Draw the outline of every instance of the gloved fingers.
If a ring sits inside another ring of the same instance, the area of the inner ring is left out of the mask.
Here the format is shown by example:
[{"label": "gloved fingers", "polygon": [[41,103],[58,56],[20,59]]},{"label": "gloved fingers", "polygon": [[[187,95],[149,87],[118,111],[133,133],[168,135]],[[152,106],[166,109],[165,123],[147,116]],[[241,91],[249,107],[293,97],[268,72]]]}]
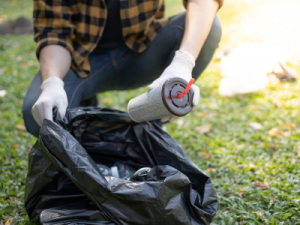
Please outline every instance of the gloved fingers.
[{"label": "gloved fingers", "polygon": [[179,118],[178,116],[172,116],[169,118],[169,122],[172,122]]},{"label": "gloved fingers", "polygon": [[172,122],[180,117],[175,116],[171,116],[169,117],[165,117],[161,118],[161,122],[166,122],[167,121]]},{"label": "gloved fingers", "polygon": [[52,113],[53,109],[53,105],[47,102],[46,101],[43,105],[44,111],[44,118],[42,119],[47,119],[53,121],[53,111]]},{"label": "gloved fingers", "polygon": [[163,73],[160,77],[152,82],[152,84],[151,84],[146,88],[149,90],[151,90],[160,86],[164,84],[163,83],[167,80],[173,76],[168,73]]},{"label": "gloved fingers", "polygon": [[198,103],[200,99],[200,88],[198,86],[194,85],[193,84],[191,88],[192,88],[194,92],[194,96],[192,102],[192,103],[195,107]]},{"label": "gloved fingers", "polygon": [[56,107],[57,107],[62,119],[65,117],[66,112],[68,104],[63,101],[58,101],[56,105]]},{"label": "gloved fingers", "polygon": [[155,80],[151,83],[153,84],[150,84],[147,88],[149,91],[158,87],[161,85],[161,78],[159,78]]},{"label": "gloved fingers", "polygon": [[32,108],[31,112],[33,116],[34,119],[39,126],[41,126],[41,122],[39,112],[37,108],[36,109],[36,105],[35,104]]},{"label": "gloved fingers", "polygon": [[38,124],[40,126],[41,126],[44,118],[44,109],[43,104],[44,103],[37,101],[32,108],[32,114],[35,120]]},{"label": "gloved fingers", "polygon": [[163,117],[162,119],[161,117],[161,122],[165,122],[169,120],[171,118],[169,117]]}]

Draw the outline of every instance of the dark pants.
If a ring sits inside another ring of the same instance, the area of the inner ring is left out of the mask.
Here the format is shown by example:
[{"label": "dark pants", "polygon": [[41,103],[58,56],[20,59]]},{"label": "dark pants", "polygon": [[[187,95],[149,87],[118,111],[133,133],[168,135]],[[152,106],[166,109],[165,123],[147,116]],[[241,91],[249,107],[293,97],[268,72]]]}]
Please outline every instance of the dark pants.
[{"label": "dark pants", "polygon": [[[168,24],[163,27],[163,28],[145,51],[141,53],[136,53],[127,48],[125,45],[112,50],[101,50],[97,49],[89,55],[89,59],[92,71],[88,78],[80,78],[74,70],[70,69],[64,79],[64,86],[68,99],[68,108],[78,107],[82,101],[91,98],[97,93],[112,90],[125,90],[137,88],[151,83],[162,74],[164,70],[171,62],[175,52],[180,46],[183,37],[185,25],[185,12],[171,18]],[[191,75],[197,79],[207,66],[211,60],[215,50],[218,46],[221,36],[222,31],[220,22],[217,16],[216,16],[207,39],[196,61],[196,64]],[[33,105],[37,100],[41,93],[40,87],[42,82],[41,75],[39,71],[35,76],[29,88],[23,103],[23,116],[28,133],[29,132],[37,137],[39,132],[39,127],[35,121],[31,113],[31,109]]]}]

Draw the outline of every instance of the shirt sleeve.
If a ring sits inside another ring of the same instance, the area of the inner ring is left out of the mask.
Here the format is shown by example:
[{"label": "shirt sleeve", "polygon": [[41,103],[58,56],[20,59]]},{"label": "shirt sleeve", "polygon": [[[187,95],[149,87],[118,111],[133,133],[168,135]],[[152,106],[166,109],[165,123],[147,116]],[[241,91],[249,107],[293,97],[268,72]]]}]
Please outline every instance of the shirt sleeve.
[{"label": "shirt sleeve", "polygon": [[[214,0],[217,1],[219,3],[219,7],[220,9],[223,4],[224,0]],[[188,0],[183,0],[184,7],[185,7],[186,9],[187,5]]]},{"label": "shirt sleeve", "polygon": [[60,45],[64,47],[72,54],[73,50],[72,39],[74,39],[74,25],[72,22],[72,12],[71,7],[67,4],[66,0],[34,0],[33,22],[34,26],[34,40],[37,42],[36,47],[36,54],[38,58],[42,48],[48,45]]},{"label": "shirt sleeve", "polygon": [[156,19],[159,19],[164,18],[165,14],[165,2],[166,1],[162,0],[162,3],[160,8],[159,9],[159,10],[155,16]]}]

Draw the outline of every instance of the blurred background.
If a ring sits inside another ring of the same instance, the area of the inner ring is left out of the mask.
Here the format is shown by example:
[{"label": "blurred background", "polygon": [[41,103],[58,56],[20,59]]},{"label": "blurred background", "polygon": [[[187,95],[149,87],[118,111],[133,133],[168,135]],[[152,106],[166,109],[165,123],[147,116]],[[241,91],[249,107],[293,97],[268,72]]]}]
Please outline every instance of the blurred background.
[{"label": "blurred background", "polygon": [[[261,90],[246,94],[238,94],[231,97],[220,96],[218,91],[223,73],[222,62],[238,46],[245,43],[262,43],[270,45],[284,53],[284,62],[293,72],[295,78],[299,80],[300,68],[300,31],[299,27],[300,15],[300,0],[226,0],[218,14],[223,26],[223,36],[214,58],[197,83],[201,90],[201,101],[192,113],[166,126],[166,130],[182,147],[195,163],[211,177],[219,199],[219,212],[213,224],[232,224],[236,225],[249,224],[300,224],[300,181],[299,177],[300,167],[300,121],[299,110],[300,104],[299,81],[292,81],[271,79]],[[23,202],[25,179],[27,171],[27,155],[35,140],[24,128],[21,109],[23,99],[33,77],[40,67],[35,56],[35,45],[32,34],[1,34],[21,16],[31,20],[33,0],[0,0],[0,225],[21,224],[30,224],[25,212]],[[119,92],[113,91],[101,93],[102,106],[125,110],[130,99],[146,91],[145,87],[136,90]],[[253,49],[252,53],[259,61],[244,67],[245,72],[249,68],[258,68],[273,57],[272,53]],[[184,11],[181,0],[166,0],[167,17]],[[236,58],[231,58],[234,66],[246,61],[248,49]],[[20,33],[27,32],[25,28],[28,20],[20,19]],[[251,70],[254,75],[256,70]]]}]

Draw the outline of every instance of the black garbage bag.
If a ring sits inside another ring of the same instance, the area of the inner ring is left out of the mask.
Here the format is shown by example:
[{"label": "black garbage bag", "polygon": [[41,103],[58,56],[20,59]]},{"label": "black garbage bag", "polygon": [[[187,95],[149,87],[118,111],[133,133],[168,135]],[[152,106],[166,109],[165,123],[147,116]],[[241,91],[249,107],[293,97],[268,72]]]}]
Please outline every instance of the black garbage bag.
[{"label": "black garbage bag", "polygon": [[[210,224],[217,211],[217,199],[209,177],[194,164],[175,141],[155,123],[136,123],[131,120],[127,113],[107,108],[86,107],[68,110],[63,121],[54,109],[54,122],[45,119],[39,137],[29,154],[29,171],[26,179],[25,208],[32,222],[40,222],[45,225],[62,224],[81,225],[86,224],[127,225],[189,225]],[[134,171],[144,167],[150,167],[140,180],[139,175],[133,176]],[[118,172],[118,176],[112,176],[113,166]]]}]

